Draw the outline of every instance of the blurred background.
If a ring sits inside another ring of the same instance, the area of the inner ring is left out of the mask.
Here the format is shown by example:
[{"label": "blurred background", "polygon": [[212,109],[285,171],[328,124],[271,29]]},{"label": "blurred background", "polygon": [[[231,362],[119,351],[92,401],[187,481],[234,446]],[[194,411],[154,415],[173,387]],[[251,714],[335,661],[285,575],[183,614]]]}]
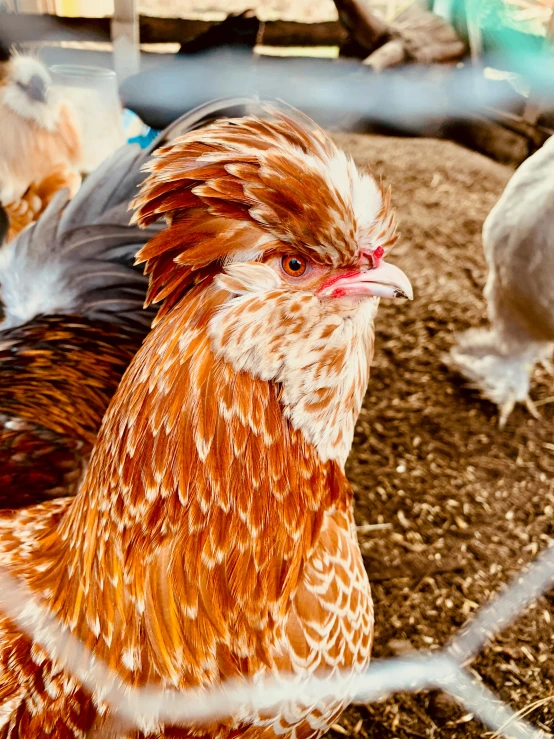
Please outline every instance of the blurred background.
[{"label": "blurred background", "polygon": [[38,53],[48,65],[89,65],[115,70],[123,105],[156,131],[197,104],[222,95],[247,94],[281,98],[305,110],[323,124],[353,130],[450,137],[502,161],[518,163],[540,146],[554,128],[554,90],[551,42],[554,31],[552,0],[303,0],[202,0],[0,0],[0,39],[5,46]]}]

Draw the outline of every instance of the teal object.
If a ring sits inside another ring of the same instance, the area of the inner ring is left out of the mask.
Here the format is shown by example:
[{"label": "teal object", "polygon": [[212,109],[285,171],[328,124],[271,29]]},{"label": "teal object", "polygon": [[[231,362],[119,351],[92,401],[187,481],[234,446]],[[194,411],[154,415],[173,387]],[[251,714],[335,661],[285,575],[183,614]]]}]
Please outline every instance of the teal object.
[{"label": "teal object", "polygon": [[134,143],[138,144],[143,149],[147,148],[158,135],[161,132],[152,128],[148,128],[148,130],[145,134],[129,138],[127,142],[131,144]]},{"label": "teal object", "polygon": [[128,143],[133,143],[137,144],[143,149],[147,148],[158,135],[161,132],[146,125],[132,110],[124,109],[122,115],[123,126]]},{"label": "teal object", "polygon": [[519,57],[523,58],[541,53],[544,46],[544,37],[533,33],[529,23],[517,21],[514,15],[514,9],[500,0],[488,0],[480,3],[478,18],[482,30],[485,48],[488,50],[506,53],[516,61]]},{"label": "teal object", "polygon": [[[473,16],[481,31],[484,59],[483,64],[526,75],[536,76],[539,67],[550,66],[549,60],[545,58],[545,37],[537,34],[531,23],[519,20],[516,14],[520,9],[502,0],[434,0],[433,11],[452,24],[460,37],[467,40],[468,36],[468,16]],[[540,76],[547,72],[541,69]]]}]

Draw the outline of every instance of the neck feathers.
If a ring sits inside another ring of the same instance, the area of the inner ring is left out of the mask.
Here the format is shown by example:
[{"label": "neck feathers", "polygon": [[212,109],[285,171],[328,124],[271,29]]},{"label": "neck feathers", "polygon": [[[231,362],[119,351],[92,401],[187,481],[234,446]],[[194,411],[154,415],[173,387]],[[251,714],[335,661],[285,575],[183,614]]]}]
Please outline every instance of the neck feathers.
[{"label": "neck feathers", "polygon": [[[37,586],[50,591],[52,607],[91,648],[116,662],[127,679],[144,681],[160,674],[180,685],[196,684],[213,677],[216,645],[231,627],[245,654],[265,649],[258,635],[268,624],[278,620],[292,598],[305,561],[318,538],[325,512],[348,509],[351,493],[341,468],[334,462],[323,463],[317,453],[283,413],[281,386],[238,371],[212,351],[208,323],[227,294],[214,288],[193,293],[156,327],[132,362],[107,413],[81,491],[56,531],[47,534],[50,565],[37,574]],[[214,660],[200,664],[196,655],[182,650],[193,637]],[[116,638],[122,652],[110,658],[110,647]],[[229,624],[229,613],[236,613],[236,623]],[[271,661],[269,644],[264,659]],[[256,633],[256,646],[250,643]]]},{"label": "neck feathers", "polygon": [[324,304],[311,293],[295,293],[276,287],[260,294],[252,293],[230,297],[212,319],[209,329],[214,350],[238,372],[246,372],[255,377],[277,383],[280,389],[279,398],[283,416],[316,452],[323,463],[333,459],[343,468],[350,450],[356,423],[366,391],[373,351],[374,335],[373,325],[378,302],[366,304],[344,316]]}]

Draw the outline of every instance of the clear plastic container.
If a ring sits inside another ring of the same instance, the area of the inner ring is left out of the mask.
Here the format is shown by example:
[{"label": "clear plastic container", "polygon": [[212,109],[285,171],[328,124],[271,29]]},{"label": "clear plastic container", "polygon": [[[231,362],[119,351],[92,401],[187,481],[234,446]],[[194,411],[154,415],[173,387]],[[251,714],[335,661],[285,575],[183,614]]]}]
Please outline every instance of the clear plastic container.
[{"label": "clear plastic container", "polygon": [[110,154],[125,143],[125,137],[122,118],[122,108],[119,96],[117,78],[114,71],[100,67],[79,65],[55,65],[50,68],[54,89],[57,89],[62,97],[70,102],[76,113],[82,136],[83,157],[80,167],[83,174],[87,174],[94,170]]}]

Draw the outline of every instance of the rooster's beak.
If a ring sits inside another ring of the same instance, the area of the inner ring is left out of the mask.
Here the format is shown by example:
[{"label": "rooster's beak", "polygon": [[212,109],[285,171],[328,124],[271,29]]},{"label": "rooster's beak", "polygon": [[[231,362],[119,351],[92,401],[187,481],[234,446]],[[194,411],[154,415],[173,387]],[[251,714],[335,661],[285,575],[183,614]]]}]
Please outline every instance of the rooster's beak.
[{"label": "rooster's beak", "polygon": [[320,297],[341,297],[345,296],[360,297],[404,298],[413,299],[413,291],[410,281],[403,271],[381,259],[376,267],[370,269],[350,272],[341,277],[335,278],[324,284],[319,292]]},{"label": "rooster's beak", "polygon": [[44,79],[38,75],[33,75],[27,84],[22,87],[30,99],[37,102],[45,102],[46,100],[47,85]]}]

